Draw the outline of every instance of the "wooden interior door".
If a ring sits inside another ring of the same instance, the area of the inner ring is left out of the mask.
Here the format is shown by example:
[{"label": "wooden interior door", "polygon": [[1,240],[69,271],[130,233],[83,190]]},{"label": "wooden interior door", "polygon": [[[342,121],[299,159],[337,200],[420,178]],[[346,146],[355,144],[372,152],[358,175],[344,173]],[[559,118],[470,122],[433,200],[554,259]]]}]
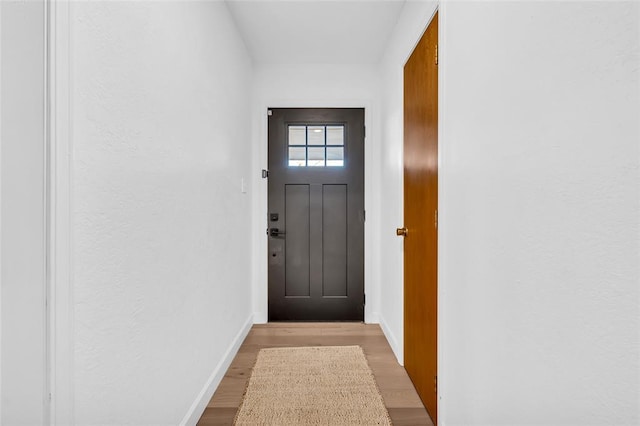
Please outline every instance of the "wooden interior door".
[{"label": "wooden interior door", "polygon": [[404,228],[398,229],[398,235],[404,235],[404,355],[405,367],[433,421],[437,424],[437,240],[438,182],[438,68],[437,64],[438,18],[437,12],[404,68]]}]

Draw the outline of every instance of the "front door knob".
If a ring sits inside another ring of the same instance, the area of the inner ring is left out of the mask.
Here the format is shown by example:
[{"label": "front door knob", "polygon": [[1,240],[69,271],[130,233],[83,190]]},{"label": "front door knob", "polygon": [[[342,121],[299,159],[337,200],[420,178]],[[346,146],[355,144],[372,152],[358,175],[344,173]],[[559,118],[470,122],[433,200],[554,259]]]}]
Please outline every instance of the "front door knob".
[{"label": "front door knob", "polygon": [[397,236],[401,236],[406,237],[408,234],[408,229],[405,227],[401,227],[403,228],[397,228],[396,231]]},{"label": "front door knob", "polygon": [[282,231],[279,230],[279,228],[269,228],[268,231],[268,235],[272,237],[276,237],[281,235],[285,235],[286,233]]}]

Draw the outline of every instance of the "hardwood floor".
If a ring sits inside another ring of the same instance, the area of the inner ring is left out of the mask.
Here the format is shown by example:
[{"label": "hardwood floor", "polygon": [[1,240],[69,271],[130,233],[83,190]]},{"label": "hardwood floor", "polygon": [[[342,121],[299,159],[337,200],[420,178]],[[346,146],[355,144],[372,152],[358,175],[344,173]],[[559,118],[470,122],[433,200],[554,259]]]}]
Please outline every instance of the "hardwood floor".
[{"label": "hardwood floor", "polygon": [[259,350],[268,347],[325,346],[360,345],[363,349],[372,370],[394,426],[410,426],[433,425],[406,372],[398,363],[379,326],[373,324],[351,323],[271,323],[263,325],[254,325],[233,361],[225,376],[198,423],[198,426],[231,425],[239,406]]}]

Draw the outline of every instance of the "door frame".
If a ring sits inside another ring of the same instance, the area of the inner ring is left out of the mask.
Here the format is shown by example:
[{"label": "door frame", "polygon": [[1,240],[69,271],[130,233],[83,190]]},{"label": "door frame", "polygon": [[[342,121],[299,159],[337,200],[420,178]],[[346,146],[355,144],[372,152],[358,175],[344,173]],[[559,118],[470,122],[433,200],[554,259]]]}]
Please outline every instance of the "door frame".
[{"label": "door frame", "polygon": [[49,339],[48,344],[48,382],[50,395],[49,410],[49,424],[73,425],[75,415],[74,376],[73,280],[72,223],[73,202],[72,177],[73,138],[71,121],[73,105],[71,93],[72,87],[72,60],[71,45],[73,29],[72,19],[73,1],[45,0],[47,7],[47,42],[46,47],[47,87],[46,91],[47,113],[47,162],[45,166],[47,179],[47,222],[48,227],[47,280],[49,301],[48,324]]},{"label": "door frame", "polygon": [[[50,387],[52,393],[50,421],[54,424],[73,424],[74,412],[73,365],[73,287],[71,271],[73,267],[72,238],[70,222],[73,203],[71,185],[71,160],[73,141],[70,123],[73,105],[70,96],[72,86],[70,42],[73,36],[71,17],[74,2],[46,0],[49,5],[49,54],[47,63],[49,67],[50,151],[49,187],[50,191],[50,285]],[[330,99],[318,97],[259,96],[249,113],[252,135],[250,188],[252,205],[250,253],[254,260],[252,278],[254,323],[266,323],[268,300],[266,217],[268,213],[266,181],[261,178],[260,170],[267,167],[267,108],[333,107],[365,109],[365,207],[367,214],[365,225],[365,292],[368,296],[365,308],[365,323],[378,323],[380,281],[375,269],[381,257],[375,234],[380,231],[379,198],[375,191],[380,187],[379,175],[381,156],[381,126],[380,102],[372,93],[371,97],[351,97],[347,99]],[[449,0],[439,0],[407,54],[406,61],[436,12],[439,11],[439,73],[438,162],[439,166],[438,201],[439,210],[438,243],[438,403],[439,423],[446,422],[446,400],[441,397],[447,393],[447,371],[451,368],[444,353],[446,342],[445,290],[447,281],[445,262],[447,255],[447,242],[443,235],[448,227],[446,185],[449,169],[446,159],[446,116],[447,40],[445,34],[448,28],[447,8]],[[402,191],[402,181],[396,190]],[[402,349],[404,342],[397,342]],[[397,66],[402,69],[404,62]]]},{"label": "door frame", "polygon": [[445,159],[446,146],[444,142],[446,138],[445,130],[446,104],[445,82],[447,73],[447,50],[445,32],[447,25],[447,12],[448,0],[439,0],[437,5],[434,9],[433,13],[425,27],[425,31],[436,13],[438,13],[438,134],[437,142],[438,150],[438,221],[437,234],[438,238],[437,245],[437,283],[438,287],[437,298],[438,311],[437,316],[437,375],[438,379],[437,402],[438,424],[446,424],[445,403],[441,395],[446,395],[447,385],[447,358],[444,354],[446,345],[446,336],[445,332],[446,326],[444,295],[446,286],[445,259],[447,254],[446,247],[445,231],[448,227],[447,216],[445,183],[448,177],[448,169]]},{"label": "door frame", "polygon": [[72,37],[72,1],[42,0],[45,15],[42,23],[44,36],[43,61],[43,113],[42,120],[44,127],[42,137],[44,153],[44,160],[42,164],[44,190],[42,215],[44,234],[44,261],[43,290],[46,302],[42,308],[44,315],[44,374],[42,384],[45,397],[43,401],[43,416],[45,424],[74,425],[73,327],[72,238],[72,175],[71,91],[72,86],[70,41]]},{"label": "door frame", "polygon": [[[436,318],[436,361],[437,365],[436,372],[436,425],[444,423],[441,413],[442,388],[441,383],[442,379],[441,374],[443,357],[441,348],[442,326],[442,293],[441,289],[442,241],[441,223],[442,209],[442,153],[443,104],[442,100],[443,86],[442,69],[443,62],[441,57],[442,43],[442,7],[444,2],[440,0],[433,8],[430,14],[420,27],[420,31],[404,58],[403,62],[400,67],[404,76],[406,66],[437,15],[438,15],[438,26],[436,52],[438,74],[437,83],[437,128],[438,132],[436,140],[437,148],[437,161],[438,165],[437,176],[438,181],[437,188],[438,192],[436,202],[436,271],[436,303],[437,307]],[[406,273],[406,263],[403,247],[402,284],[403,306],[402,364],[405,365],[406,325],[405,307]],[[407,226],[405,211],[406,202],[405,197],[405,174],[404,159],[402,165],[402,177],[400,186],[398,190],[402,195],[402,226]],[[404,150],[406,139],[404,132],[405,120],[405,105],[403,101],[402,113],[403,133],[401,148]],[[405,91],[406,83],[403,77],[402,90]],[[429,412],[432,421],[434,416]]]},{"label": "door frame", "polygon": [[[444,266],[447,258],[447,242],[445,236],[449,227],[447,217],[448,213],[446,188],[449,176],[445,142],[447,137],[445,124],[446,116],[446,94],[445,85],[447,74],[447,39],[445,35],[448,29],[448,16],[447,11],[450,0],[438,0],[430,14],[424,22],[411,47],[407,52],[403,62],[398,67],[402,70],[435,16],[438,12],[438,135],[437,139],[438,153],[438,203],[437,252],[437,304],[438,308],[437,317],[437,370],[438,382],[437,401],[438,425],[446,424],[446,399],[442,396],[447,394],[447,372],[451,368],[444,350],[447,346],[446,333],[447,324],[446,295],[447,270]],[[403,177],[397,190],[403,194],[403,201],[402,216],[404,221],[404,179]],[[404,338],[402,335],[402,357],[401,364],[404,364]],[[404,298],[404,270],[402,270],[402,293]],[[404,333],[404,318],[403,320],[403,335]]]},{"label": "door frame", "polygon": [[268,238],[265,231],[268,226],[267,218],[268,212],[268,189],[267,180],[262,178],[260,173],[262,169],[267,169],[268,161],[268,109],[273,108],[364,108],[366,130],[364,142],[365,203],[366,219],[364,225],[364,291],[367,296],[364,312],[364,323],[378,323],[379,298],[378,293],[379,277],[375,270],[379,257],[379,244],[375,244],[378,225],[379,197],[372,191],[379,186],[379,173],[380,155],[377,149],[377,133],[374,123],[379,120],[378,106],[370,99],[358,99],[349,101],[311,98],[304,97],[288,99],[266,97],[260,101],[252,112],[254,133],[257,137],[253,145],[252,160],[252,187],[256,189],[252,193],[253,212],[252,223],[254,269],[252,273],[254,324],[268,323]]},{"label": "door frame", "polygon": [[[445,35],[448,29],[448,16],[447,11],[450,0],[438,0],[429,13],[425,13],[423,21],[404,57],[402,63],[397,65],[400,73],[437,13],[439,21],[438,26],[438,135],[437,139],[438,153],[438,192],[437,265],[437,281],[438,285],[437,300],[438,309],[437,316],[437,363],[438,387],[437,402],[438,424],[446,424],[446,399],[442,396],[447,394],[447,371],[453,368],[448,361],[445,352],[447,343],[445,331],[447,327],[446,293],[447,271],[444,267],[447,256],[447,241],[444,237],[449,227],[447,217],[448,212],[446,188],[449,176],[445,142],[447,135],[445,123],[446,117],[446,94],[445,85],[447,74],[447,39]],[[399,345],[400,354],[399,363],[404,366],[404,323],[403,319]],[[402,209],[401,216],[404,221],[404,178],[403,173],[397,189],[402,195]],[[404,264],[400,272],[402,294],[404,298]],[[402,316],[404,317],[404,306]]]},{"label": "door frame", "polygon": [[[320,294],[324,294],[324,288],[326,275],[325,260],[318,264],[312,260],[314,249],[324,253],[326,224],[321,226],[320,235],[312,231],[309,237],[309,299],[289,299],[282,293],[287,287],[286,261],[273,263],[274,249],[283,247],[286,258],[288,250],[287,242],[277,238],[268,238],[268,313],[269,321],[301,321],[364,321],[364,171],[364,118],[365,110],[361,108],[269,108],[268,113],[268,154],[269,174],[267,179],[269,216],[279,210],[283,220],[279,225],[268,218],[268,230],[273,226],[284,226],[288,231],[288,197],[285,190],[289,183],[308,183],[309,226],[318,221],[323,222],[321,210],[326,206],[324,198],[324,186],[342,186],[346,189],[345,198],[345,254],[345,297],[326,297],[316,294],[321,286]],[[286,128],[293,123],[310,126],[317,124],[322,125],[341,124],[344,135],[344,153],[346,161],[345,167],[324,168],[312,167],[291,168],[283,165],[288,156],[287,143],[279,140],[287,134]],[[321,186],[320,193],[312,188]]]}]

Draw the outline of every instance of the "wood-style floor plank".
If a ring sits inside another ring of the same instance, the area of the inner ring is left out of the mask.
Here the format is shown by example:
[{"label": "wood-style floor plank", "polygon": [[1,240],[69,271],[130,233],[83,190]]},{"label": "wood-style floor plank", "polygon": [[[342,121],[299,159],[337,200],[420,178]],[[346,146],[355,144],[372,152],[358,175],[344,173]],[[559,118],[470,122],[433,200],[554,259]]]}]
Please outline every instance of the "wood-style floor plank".
[{"label": "wood-style floor plank", "polygon": [[207,426],[232,425],[237,410],[241,403],[244,392],[259,350],[263,348],[276,347],[357,345],[362,347],[375,378],[388,411],[395,426],[429,426],[433,425],[404,368],[398,364],[392,351],[378,325],[357,323],[270,323],[261,325],[254,325],[241,347],[198,423],[199,426]]}]

